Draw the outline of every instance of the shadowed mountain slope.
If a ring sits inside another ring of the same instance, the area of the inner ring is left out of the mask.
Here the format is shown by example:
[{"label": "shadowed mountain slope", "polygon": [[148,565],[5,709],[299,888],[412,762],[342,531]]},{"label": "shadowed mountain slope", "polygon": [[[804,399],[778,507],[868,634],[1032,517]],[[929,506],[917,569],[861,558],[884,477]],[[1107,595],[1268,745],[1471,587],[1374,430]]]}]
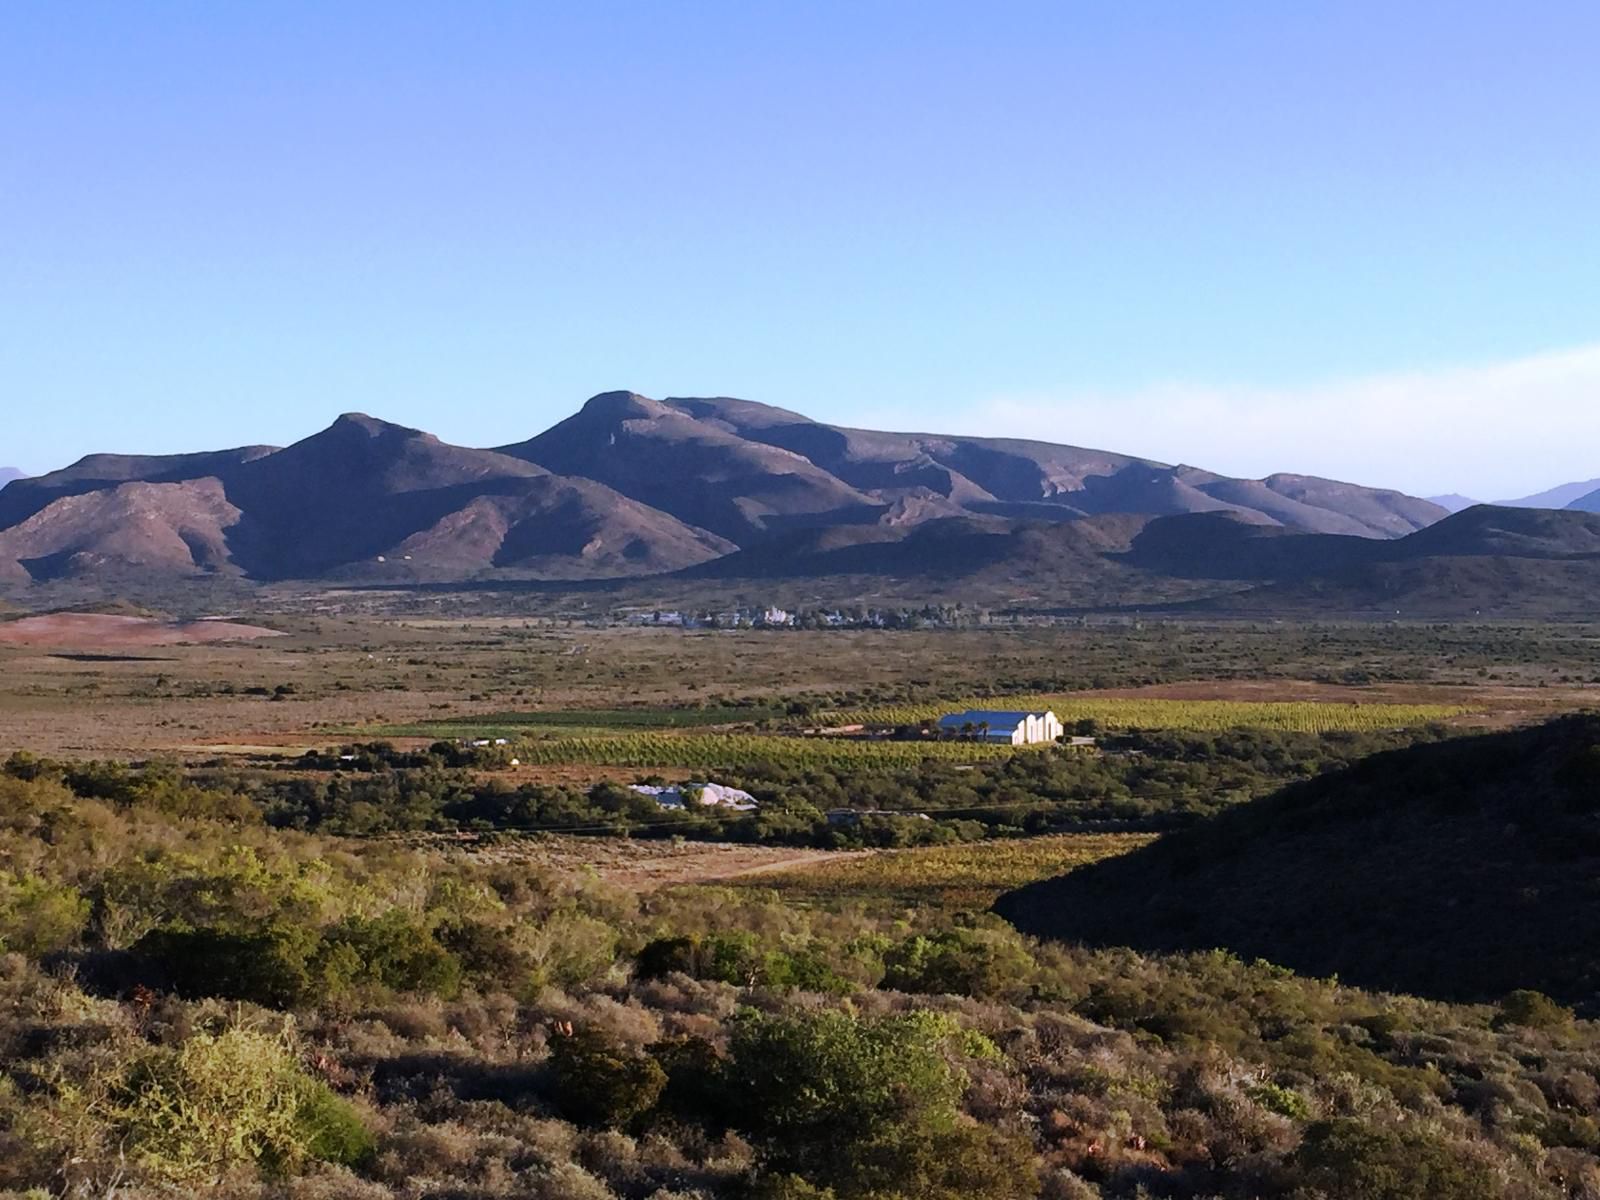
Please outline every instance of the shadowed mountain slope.
[{"label": "shadowed mountain slope", "polygon": [[1593,1012],[1600,1005],[1600,716],[1578,716],[1530,729],[1464,738],[1377,755],[1356,765],[1227,812],[1200,827],[1171,834],[1144,849],[1002,896],[996,910],[1028,933],[1088,943],[1164,951],[1221,948],[1364,986],[1463,1000],[1491,1000],[1517,988],[1534,988]]}]

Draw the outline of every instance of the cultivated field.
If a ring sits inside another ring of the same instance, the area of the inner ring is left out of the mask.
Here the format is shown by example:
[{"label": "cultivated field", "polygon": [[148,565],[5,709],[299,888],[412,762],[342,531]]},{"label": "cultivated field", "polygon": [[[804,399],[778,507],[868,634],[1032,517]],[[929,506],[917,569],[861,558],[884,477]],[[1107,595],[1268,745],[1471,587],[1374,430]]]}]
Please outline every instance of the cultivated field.
[{"label": "cultivated field", "polygon": [[828,860],[784,871],[783,875],[741,880],[742,885],[774,888],[788,902],[823,903],[853,900],[907,907],[967,910],[986,910],[1001,893],[1105,858],[1126,853],[1154,840],[1150,834],[1071,834],[875,852]]},{"label": "cultivated field", "polygon": [[1128,698],[1056,693],[964,698],[945,702],[882,706],[829,714],[834,722],[909,725],[933,720],[950,711],[973,709],[1052,710],[1067,725],[1086,720],[1113,729],[1175,729],[1202,731],[1254,728],[1293,732],[1355,732],[1404,727],[1455,718],[1472,711],[1464,704],[1406,704],[1354,701],[1343,703],[1312,701],[1257,702]]},{"label": "cultivated field", "polygon": [[[281,635],[247,641],[111,646],[62,622],[42,644],[0,645],[0,745],[74,756],[212,755],[326,747],[366,730],[389,736],[603,736],[785,722],[795,706],[813,723],[826,712],[901,716],[937,714],[961,698],[992,705],[995,696],[1050,697],[1069,721],[1087,715],[1109,726],[1154,722],[1212,729],[1247,719],[1276,727],[1369,727],[1455,711],[1451,724],[1512,722],[1589,704],[1600,698],[1600,635],[1584,626],[1297,626],[1167,623],[900,631],[694,631],[589,627],[579,622],[513,618],[390,618],[346,615],[339,597],[298,598],[282,612],[250,610],[237,620]],[[1151,707],[1158,701],[1240,701],[1246,708]],[[585,757],[637,762],[636,747],[608,746]],[[546,752],[553,761],[574,759],[567,750]],[[1315,701],[1321,708],[1272,708]]]}]

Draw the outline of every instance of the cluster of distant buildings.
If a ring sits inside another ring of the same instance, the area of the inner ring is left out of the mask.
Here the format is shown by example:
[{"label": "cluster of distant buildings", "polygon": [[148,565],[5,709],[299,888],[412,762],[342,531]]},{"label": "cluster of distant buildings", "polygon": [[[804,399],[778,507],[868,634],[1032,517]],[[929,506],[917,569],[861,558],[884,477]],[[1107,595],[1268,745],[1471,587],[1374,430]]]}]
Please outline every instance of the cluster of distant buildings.
[{"label": "cluster of distant buildings", "polygon": [[[758,608],[736,609],[714,612],[688,613],[678,610],[657,610],[632,614],[625,622],[629,625],[686,628],[772,628],[793,627],[797,621],[797,614],[775,606]],[[841,613],[823,614],[832,619],[826,623],[843,625],[845,620]]]},{"label": "cluster of distant buildings", "polygon": [[928,606],[910,609],[889,609],[850,607],[830,609],[810,608],[791,610],[773,605],[759,605],[717,611],[653,610],[626,613],[615,618],[630,626],[702,629],[796,628],[807,629],[897,629],[939,627],[964,627],[991,623],[990,613],[956,606]]},{"label": "cluster of distant buildings", "polygon": [[[684,811],[700,807],[739,812],[753,812],[760,806],[753,795],[741,789],[711,782],[689,782],[680,784],[660,785],[639,784],[629,785],[631,791],[654,800],[665,811]],[[845,827],[857,825],[867,816],[889,816],[919,820],[932,820],[928,814],[920,812],[904,812],[896,810],[839,808],[826,811],[824,815],[829,825]]]}]

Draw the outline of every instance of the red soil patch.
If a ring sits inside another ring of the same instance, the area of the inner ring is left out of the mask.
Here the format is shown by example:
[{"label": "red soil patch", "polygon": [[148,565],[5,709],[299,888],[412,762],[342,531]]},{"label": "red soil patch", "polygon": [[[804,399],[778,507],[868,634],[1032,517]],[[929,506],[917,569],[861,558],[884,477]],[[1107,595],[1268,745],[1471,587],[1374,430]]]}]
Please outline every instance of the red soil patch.
[{"label": "red soil patch", "polygon": [[43,646],[77,649],[104,649],[193,644],[282,636],[279,632],[262,627],[220,620],[168,623],[149,618],[103,614],[64,613],[26,617],[0,624],[0,645]]}]

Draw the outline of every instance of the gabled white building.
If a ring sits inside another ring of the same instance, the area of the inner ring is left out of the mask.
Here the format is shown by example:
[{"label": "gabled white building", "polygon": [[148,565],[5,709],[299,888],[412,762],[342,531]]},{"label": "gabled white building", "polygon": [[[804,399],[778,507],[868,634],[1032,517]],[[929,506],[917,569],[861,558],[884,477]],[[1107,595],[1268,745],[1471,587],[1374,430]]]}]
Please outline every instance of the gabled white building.
[{"label": "gabled white building", "polygon": [[1028,745],[1056,741],[1064,732],[1064,726],[1052,711],[1030,711],[969,710],[941,717],[937,723],[940,730],[948,735],[1001,744]]}]

